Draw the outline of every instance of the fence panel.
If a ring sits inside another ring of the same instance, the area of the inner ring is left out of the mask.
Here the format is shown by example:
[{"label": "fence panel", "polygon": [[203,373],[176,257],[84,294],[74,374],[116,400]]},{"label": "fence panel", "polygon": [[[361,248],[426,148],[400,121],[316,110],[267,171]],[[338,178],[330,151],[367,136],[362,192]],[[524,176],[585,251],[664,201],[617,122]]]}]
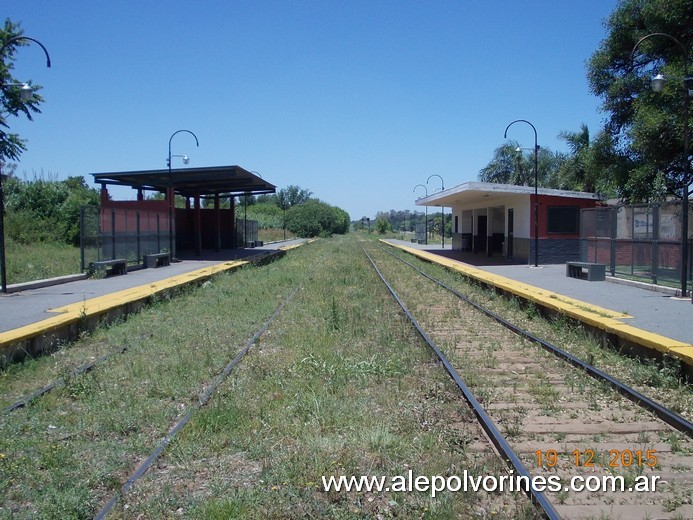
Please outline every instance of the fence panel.
[{"label": "fence panel", "polygon": [[110,208],[102,212],[99,208],[82,207],[80,216],[81,228],[81,266],[83,271],[87,269],[90,263],[96,261],[119,258],[124,258],[130,263],[140,263],[145,254],[164,252],[168,252],[169,246],[169,235],[168,216],[166,212],[144,211],[132,209]]},{"label": "fence panel", "polygon": [[[606,264],[614,275],[619,274],[657,283],[675,284],[680,281],[681,265],[681,204],[677,202],[669,202],[660,204],[623,206],[582,209],[581,214],[581,260]],[[689,249],[688,266],[693,265],[689,239]],[[692,273],[689,266],[687,280],[691,280]]]}]

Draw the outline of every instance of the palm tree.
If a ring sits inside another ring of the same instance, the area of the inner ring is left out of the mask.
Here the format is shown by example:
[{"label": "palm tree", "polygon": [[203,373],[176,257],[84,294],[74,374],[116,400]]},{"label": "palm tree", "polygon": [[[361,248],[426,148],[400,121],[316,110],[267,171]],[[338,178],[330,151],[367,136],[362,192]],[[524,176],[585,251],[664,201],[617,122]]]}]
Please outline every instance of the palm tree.
[{"label": "palm tree", "polygon": [[526,163],[526,161],[516,141],[510,141],[495,149],[493,157],[489,164],[480,170],[478,175],[479,181],[486,182],[503,184],[528,185],[528,181],[527,176],[531,169]]},{"label": "palm tree", "polygon": [[567,144],[570,151],[569,155],[560,167],[558,173],[560,188],[590,192],[595,191],[596,181],[596,177],[591,166],[590,134],[587,126],[583,123],[579,131],[575,132],[564,131],[559,134],[559,138],[563,139]]}]

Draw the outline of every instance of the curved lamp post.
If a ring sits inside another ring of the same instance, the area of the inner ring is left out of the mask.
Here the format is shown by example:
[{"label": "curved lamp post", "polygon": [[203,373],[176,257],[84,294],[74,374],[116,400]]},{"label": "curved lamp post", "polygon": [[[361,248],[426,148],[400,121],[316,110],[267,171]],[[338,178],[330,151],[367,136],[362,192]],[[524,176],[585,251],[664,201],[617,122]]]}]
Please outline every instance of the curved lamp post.
[{"label": "curved lamp post", "polygon": [[[2,173],[0,170],[0,284],[2,293],[7,293],[7,287],[5,253],[4,226],[4,196],[2,184]],[[24,36],[17,36],[7,40],[0,48],[0,60],[4,50],[10,45],[18,41],[27,40],[38,44],[44,51],[46,58],[47,69],[51,67],[50,57],[44,45],[36,39]],[[33,96],[33,88],[26,83],[13,83],[0,85],[2,89],[9,87],[20,87],[22,100],[27,101]]]},{"label": "curved lamp post", "polygon": [[[659,92],[664,88],[664,84],[667,79],[679,80],[684,82],[684,141],[683,145],[684,155],[684,173],[682,190],[681,255],[681,267],[680,274],[681,294],[684,298],[687,294],[688,261],[688,200],[690,193],[691,178],[690,174],[689,139],[689,99],[693,92],[693,77],[689,76],[688,67],[688,54],[682,43],[675,38],[665,33],[652,33],[640,38],[631,51],[631,61],[633,58],[636,50],[642,42],[652,37],[663,37],[673,41],[680,50],[684,59],[684,78],[676,77],[667,78],[659,73],[652,80],[651,85],[654,91]],[[692,304],[693,302],[693,290],[692,292]]]},{"label": "curved lamp post", "polygon": [[185,165],[189,163],[189,158],[185,155],[172,155],[171,148],[171,143],[174,136],[179,133],[184,132],[191,134],[195,138],[196,144],[199,148],[199,142],[196,135],[189,130],[181,129],[173,133],[169,139],[168,148],[168,155],[167,159],[169,187],[169,254],[172,262],[174,260],[175,254],[175,242],[173,237],[174,229],[173,219],[174,217],[174,210],[175,190],[173,185],[172,172],[172,157],[182,157]]},{"label": "curved lamp post", "polygon": [[507,138],[507,132],[511,125],[519,122],[523,122],[531,126],[534,132],[535,139],[534,148],[534,187],[535,188],[534,199],[534,267],[538,267],[538,254],[539,250],[538,231],[538,153],[539,147],[537,143],[537,132],[535,127],[529,121],[522,119],[511,122],[506,128],[504,134],[504,138]]},{"label": "curved lamp post", "polygon": [[[427,207],[429,206],[425,206],[425,243],[427,246],[428,242],[428,228]],[[417,187],[423,187],[425,191],[425,196],[427,197],[428,195],[426,186],[422,184],[418,184],[414,187],[413,192],[415,192]]]},{"label": "curved lamp post", "polygon": [[[442,248],[444,248],[444,235],[445,231],[444,212],[444,206],[441,205],[441,238]],[[432,177],[438,177],[441,181],[441,192],[444,191],[444,182],[441,176],[437,174],[431,174],[427,180],[427,185]]]}]

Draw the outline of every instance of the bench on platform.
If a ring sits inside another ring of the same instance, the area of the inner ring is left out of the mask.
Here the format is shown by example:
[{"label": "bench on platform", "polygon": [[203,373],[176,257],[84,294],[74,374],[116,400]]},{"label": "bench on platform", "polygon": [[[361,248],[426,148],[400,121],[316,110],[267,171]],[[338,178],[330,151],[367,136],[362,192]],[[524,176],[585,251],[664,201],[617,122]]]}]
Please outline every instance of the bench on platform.
[{"label": "bench on platform", "polygon": [[169,253],[153,253],[151,254],[145,254],[143,258],[144,268],[154,268],[166,266],[170,266],[170,257]]},{"label": "bench on platform", "polygon": [[566,276],[575,278],[584,279],[591,281],[605,281],[605,276],[606,268],[605,264],[575,261],[570,261],[566,263]]},{"label": "bench on platform", "polygon": [[89,268],[90,274],[98,273],[104,275],[120,275],[127,274],[127,259],[109,259],[107,260],[103,260],[91,262]]}]

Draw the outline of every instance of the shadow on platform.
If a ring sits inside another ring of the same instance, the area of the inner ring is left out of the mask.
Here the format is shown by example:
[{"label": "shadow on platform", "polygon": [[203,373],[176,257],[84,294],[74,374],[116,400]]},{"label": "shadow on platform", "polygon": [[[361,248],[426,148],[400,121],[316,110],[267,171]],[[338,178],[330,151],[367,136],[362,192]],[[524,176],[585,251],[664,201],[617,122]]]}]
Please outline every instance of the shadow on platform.
[{"label": "shadow on platform", "polygon": [[434,247],[429,248],[423,248],[425,251],[451,259],[469,264],[475,266],[508,265],[525,265],[525,264],[502,257],[500,253],[494,256],[489,256],[482,253],[476,253],[464,251],[445,249],[437,249]]},{"label": "shadow on platform", "polygon": [[277,248],[256,247],[258,248],[244,248],[226,249],[218,251],[212,250],[202,250],[198,256],[193,250],[188,250],[178,251],[177,258],[184,261],[217,261],[219,262],[237,260],[252,256],[271,253],[277,251]]}]

